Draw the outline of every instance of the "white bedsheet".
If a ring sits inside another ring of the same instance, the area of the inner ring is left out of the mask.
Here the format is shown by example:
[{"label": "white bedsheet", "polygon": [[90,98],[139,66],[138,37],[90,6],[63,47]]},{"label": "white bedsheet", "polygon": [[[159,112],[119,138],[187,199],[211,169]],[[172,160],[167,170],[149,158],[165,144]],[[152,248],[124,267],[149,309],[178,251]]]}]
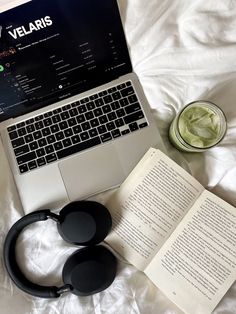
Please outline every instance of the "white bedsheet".
[{"label": "white bedsheet", "polygon": [[[236,56],[236,0],[119,0],[122,18],[125,29],[134,69],[140,79],[159,128],[169,156],[186,169],[207,188],[236,207]],[[181,313],[143,274],[124,261],[120,261],[118,273],[114,283],[105,291],[90,297],[79,298],[72,295],[65,295],[55,300],[49,300],[34,298],[22,292],[12,283],[3,266],[2,249],[4,239],[9,228],[23,213],[9,168],[0,144],[0,254],[1,258],[0,271],[0,314],[52,314],[59,313],[72,314],[76,313],[91,314],[113,313],[120,314],[174,314]],[[228,131],[222,143],[215,148],[200,154],[184,154],[179,152],[169,144],[167,136],[168,126],[178,110],[186,104],[197,99],[211,100],[219,105],[225,112],[228,122]],[[30,278],[36,279],[41,284],[60,285],[60,273],[65,260],[76,248],[65,243],[59,238],[53,221],[29,227],[19,239],[18,254],[22,268]],[[236,284],[234,284],[214,311],[215,314],[236,314]],[[0,10],[5,8],[16,1],[0,0]],[[106,196],[102,194],[94,199],[103,202]]]}]

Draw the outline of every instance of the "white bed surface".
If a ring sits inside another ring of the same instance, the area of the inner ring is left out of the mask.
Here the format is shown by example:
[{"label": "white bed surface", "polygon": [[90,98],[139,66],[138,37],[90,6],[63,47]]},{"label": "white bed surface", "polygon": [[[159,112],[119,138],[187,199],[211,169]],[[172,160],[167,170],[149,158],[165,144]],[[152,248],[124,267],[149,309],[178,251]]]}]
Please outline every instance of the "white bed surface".
[{"label": "white bed surface", "polygon": [[[236,0],[196,0],[192,1],[182,0],[119,0],[120,7],[134,70],[138,74],[158,125],[169,156],[186,169],[208,189],[236,207],[236,30]],[[0,143],[0,247],[1,253],[0,276],[0,314],[53,314],[58,313],[72,314],[76,313],[91,314],[115,313],[120,314],[182,314],[151,282],[146,276],[124,261],[120,261],[117,277],[111,287],[99,294],[89,297],[80,298],[69,294],[55,300],[36,299],[23,293],[12,283],[3,266],[2,249],[6,234],[12,224],[24,214],[21,207],[9,168]],[[184,154],[179,152],[169,144],[167,136],[168,126],[175,115],[185,104],[198,99],[211,100],[220,106],[225,113],[228,121],[228,131],[222,143],[209,151],[199,154]],[[30,278],[34,278],[41,284],[60,285],[60,273],[65,260],[77,248],[67,244],[60,239],[53,221],[29,227],[20,238],[18,248],[21,267]],[[236,284],[234,284],[215,310],[213,314],[236,314]],[[0,0],[0,10],[3,10],[20,1]],[[94,198],[103,203],[107,195],[103,194]]]}]

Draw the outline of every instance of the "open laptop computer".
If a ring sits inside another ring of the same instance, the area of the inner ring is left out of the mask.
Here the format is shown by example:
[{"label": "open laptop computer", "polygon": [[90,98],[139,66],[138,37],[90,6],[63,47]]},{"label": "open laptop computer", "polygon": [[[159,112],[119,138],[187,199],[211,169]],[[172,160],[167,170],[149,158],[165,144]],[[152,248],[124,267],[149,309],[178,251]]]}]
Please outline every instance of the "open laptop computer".
[{"label": "open laptop computer", "polygon": [[1,137],[25,212],[29,212],[41,208],[56,208],[69,201],[86,198],[94,194],[119,185],[133,168],[149,147],[161,145],[160,136],[150,113],[149,107],[137,77],[133,72],[118,7],[116,0],[33,0],[0,14],[0,125]]}]

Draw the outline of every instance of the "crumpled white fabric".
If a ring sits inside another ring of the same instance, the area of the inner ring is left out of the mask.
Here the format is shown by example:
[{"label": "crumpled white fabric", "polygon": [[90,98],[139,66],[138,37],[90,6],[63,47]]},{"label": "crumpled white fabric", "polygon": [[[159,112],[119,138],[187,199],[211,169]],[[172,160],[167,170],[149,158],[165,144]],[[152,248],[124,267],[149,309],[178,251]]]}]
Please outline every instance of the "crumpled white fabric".
[{"label": "crumpled white fabric", "polygon": [[[216,0],[118,0],[129,47],[134,70],[138,75],[150,104],[168,154],[172,158],[188,171],[208,189],[236,207],[236,58],[236,0]],[[20,291],[12,282],[6,272],[3,264],[2,253],[3,242],[10,227],[23,213],[17,193],[1,144],[0,145],[0,254],[1,258],[0,269],[0,314],[73,314],[77,313],[94,314],[114,313],[119,314],[178,314],[183,313],[160,292],[144,274],[120,258],[117,277],[112,285],[105,291],[90,297],[79,298],[69,293],[56,300],[46,300],[32,297]],[[198,99],[211,100],[220,106],[225,113],[228,123],[228,130],[224,139],[217,147],[200,154],[181,153],[171,146],[168,140],[168,127],[175,115],[185,104]],[[27,228],[18,241],[17,251],[20,265],[29,278],[41,284],[60,285],[62,266],[69,255],[78,248],[65,243],[59,236],[54,221],[47,221]],[[229,290],[215,310],[213,314],[236,314],[236,283]],[[21,0],[0,0],[0,11]],[[94,199],[104,202],[110,193],[97,195]]]}]

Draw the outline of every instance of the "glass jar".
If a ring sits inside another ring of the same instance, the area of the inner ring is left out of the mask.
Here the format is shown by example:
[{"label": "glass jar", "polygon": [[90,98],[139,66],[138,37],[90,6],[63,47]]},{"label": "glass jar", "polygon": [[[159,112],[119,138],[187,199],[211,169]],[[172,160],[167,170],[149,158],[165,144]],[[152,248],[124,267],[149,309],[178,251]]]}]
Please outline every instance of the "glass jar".
[{"label": "glass jar", "polygon": [[190,103],[183,108],[174,119],[171,124],[169,130],[169,138],[172,144],[178,149],[182,151],[189,152],[201,152],[213,147],[219,143],[223,138],[226,132],[227,126],[226,118],[224,114],[220,108],[213,103],[208,101],[197,101]]}]

